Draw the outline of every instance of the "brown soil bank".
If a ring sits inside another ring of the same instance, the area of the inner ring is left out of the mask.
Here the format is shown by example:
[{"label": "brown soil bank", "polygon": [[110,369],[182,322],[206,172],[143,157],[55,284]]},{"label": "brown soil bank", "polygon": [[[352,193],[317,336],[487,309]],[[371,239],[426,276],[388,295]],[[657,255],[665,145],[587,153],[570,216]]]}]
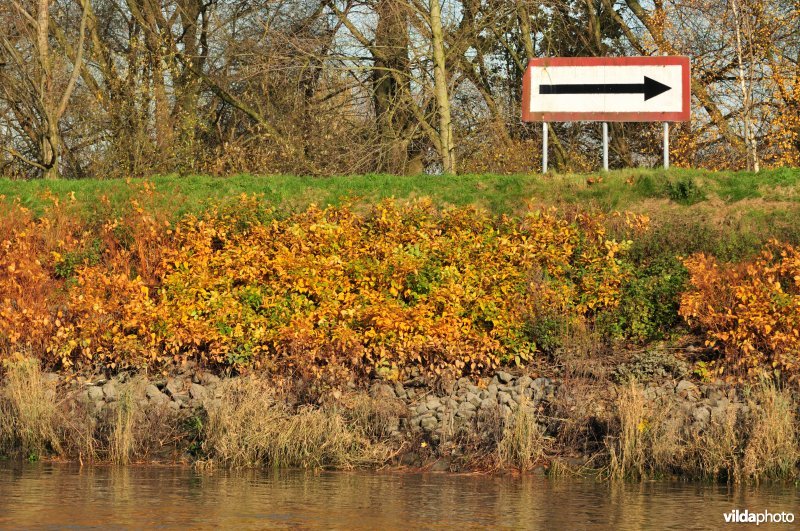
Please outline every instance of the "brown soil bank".
[{"label": "brown soil bank", "polygon": [[349,384],[343,389],[322,388],[313,384],[248,376],[221,378],[188,365],[171,377],[121,374],[111,378],[70,377],[40,372],[37,361],[21,360],[8,365],[0,390],[0,455],[26,459],[53,458],[113,463],[150,462],[184,463],[199,466],[264,466],[326,468],[381,467],[421,467],[444,471],[489,470],[557,474],[598,474],[612,479],[675,476],[732,482],[798,478],[798,393],[765,384],[750,387],[705,383],[688,379],[683,364],[670,352],[655,350],[631,355],[607,375],[563,373],[546,376],[498,371],[492,378],[434,382],[421,376],[398,382],[375,380]]}]

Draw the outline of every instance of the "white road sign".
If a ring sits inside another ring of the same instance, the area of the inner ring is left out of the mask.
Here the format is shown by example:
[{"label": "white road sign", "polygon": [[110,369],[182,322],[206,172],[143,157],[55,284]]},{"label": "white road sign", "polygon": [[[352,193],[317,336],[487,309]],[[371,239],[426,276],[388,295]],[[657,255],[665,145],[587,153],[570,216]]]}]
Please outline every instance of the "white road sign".
[{"label": "white road sign", "polygon": [[685,121],[690,118],[689,57],[656,57],[629,57],[547,58],[530,60],[523,82],[523,121]]}]

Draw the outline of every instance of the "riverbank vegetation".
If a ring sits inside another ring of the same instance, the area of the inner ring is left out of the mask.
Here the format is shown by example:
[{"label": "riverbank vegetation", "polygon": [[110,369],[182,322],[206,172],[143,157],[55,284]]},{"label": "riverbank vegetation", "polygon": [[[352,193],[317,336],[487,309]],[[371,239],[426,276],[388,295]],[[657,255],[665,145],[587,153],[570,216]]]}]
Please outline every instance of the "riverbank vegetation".
[{"label": "riverbank vegetation", "polygon": [[744,412],[729,409],[710,418],[707,428],[688,437],[681,433],[670,403],[657,401],[654,406],[648,403],[641,387],[633,381],[621,387],[615,401],[615,436],[606,440],[609,458],[608,473],[613,478],[621,479],[671,476],[676,473],[698,479],[735,482],[790,478],[797,475],[796,467],[800,458],[800,430],[797,417],[797,395],[786,389],[780,389],[771,383],[762,383],[750,389]]},{"label": "riverbank vegetation", "polygon": [[[1,427],[4,446],[32,455],[60,455],[124,463],[152,456],[189,453],[202,463],[348,467],[391,461],[399,452],[381,423],[401,416],[359,399],[356,391],[376,381],[393,383],[422,379],[435,388],[464,377],[480,382],[504,370],[558,379],[562,386],[614,389],[610,410],[573,424],[549,422],[522,406],[498,417],[485,441],[453,432],[451,440],[474,451],[484,466],[528,469],[546,461],[564,470],[557,456],[580,445],[615,477],[639,477],[678,472],[698,477],[755,479],[796,474],[798,352],[800,348],[800,223],[796,169],[768,172],[757,187],[752,174],[633,171],[596,176],[472,176],[439,191],[429,177],[393,180],[378,176],[296,181],[254,177],[55,182],[51,190],[29,182],[2,182],[0,229],[0,358],[4,377]],[[703,429],[678,433],[651,397],[644,401],[627,382],[689,377],[700,383],[720,381],[753,391],[752,405],[727,420],[692,409]],[[222,395],[242,403],[195,400],[204,413],[187,424],[140,411],[159,392],[136,388],[136,375],[168,377],[187,365],[220,376],[239,376]],[[115,392],[113,412],[101,414],[76,400],[55,404],[50,386],[39,377],[39,367],[66,377],[133,375]],[[283,379],[305,383],[305,390],[280,399],[252,387]],[[542,405],[553,418],[571,418],[556,398]],[[191,189],[219,183],[221,191],[209,200]],[[313,202],[334,197],[324,209]],[[267,379],[245,384],[252,375]]]},{"label": "riverbank vegetation", "polygon": [[[367,389],[333,390],[296,380],[258,375],[223,378],[216,384],[192,387],[190,404],[172,386],[177,379],[155,385],[139,374],[105,382],[99,398],[91,396],[96,386],[82,386],[39,370],[37,360],[23,359],[5,363],[6,375],[0,389],[0,456],[17,456],[31,461],[46,458],[93,463],[177,463],[205,470],[221,467],[366,468],[422,469],[444,471],[515,471],[552,476],[585,475],[614,480],[681,478],[732,483],[794,480],[799,476],[800,444],[797,394],[768,382],[745,389],[742,402],[712,408],[705,421],[697,417],[703,406],[685,412],[669,393],[655,399],[647,393],[655,388],[632,381],[611,385],[605,398],[583,396],[584,403],[609,402],[610,408],[589,418],[558,404],[559,398],[532,401],[522,396],[509,414],[498,404],[482,409],[471,421],[450,417],[440,431],[408,429],[415,405],[436,400],[436,384],[422,389],[421,400],[406,401],[381,391],[381,382]],[[575,381],[564,382],[559,393],[582,395]],[[680,387],[697,390],[684,380]],[[172,397],[162,401],[160,389]]]},{"label": "riverbank vegetation", "polygon": [[[565,192],[555,201],[536,194],[521,205],[517,195],[487,190],[485,198],[503,205],[499,214],[471,206],[437,206],[424,198],[379,199],[376,203],[354,197],[328,207],[276,204],[254,193],[200,203],[195,195],[182,215],[168,207],[169,188],[192,185],[179,179],[161,180],[161,192],[152,181],[105,183],[82,189],[83,197],[65,189],[36,193],[29,183],[20,183],[16,196],[5,196],[0,229],[0,357],[29,353],[50,368],[87,371],[160,370],[189,358],[217,370],[263,370],[342,379],[345,374],[402,378],[414,371],[479,376],[504,365],[519,366],[543,361],[581,334],[592,334],[602,344],[646,342],[696,330],[710,349],[699,367],[735,378],[779,371],[778,380],[795,380],[800,312],[800,264],[795,247],[800,237],[796,202],[777,197],[781,189],[796,190],[799,171],[780,170],[759,189],[758,207],[748,205],[744,192],[724,201],[720,197],[750,175],[648,173],[606,176],[609,182],[589,184],[595,177],[557,178]],[[319,190],[356,192],[371,180],[364,177],[350,190],[343,182],[321,180]],[[522,189],[544,189],[551,179],[519,176],[515,182]],[[227,189],[255,189],[255,181],[245,176],[239,181],[218,180]],[[292,200],[309,201],[305,188],[288,186],[282,193]],[[602,201],[586,206],[582,194],[593,190]],[[258,187],[281,186],[263,178]]]}]

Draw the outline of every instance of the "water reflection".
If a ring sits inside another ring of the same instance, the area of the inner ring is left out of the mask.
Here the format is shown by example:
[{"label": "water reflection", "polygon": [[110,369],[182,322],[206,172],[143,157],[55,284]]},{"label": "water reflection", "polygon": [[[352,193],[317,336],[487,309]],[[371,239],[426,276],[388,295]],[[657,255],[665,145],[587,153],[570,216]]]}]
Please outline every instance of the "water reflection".
[{"label": "water reflection", "polygon": [[384,529],[391,528],[454,528],[559,529],[603,528],[717,529],[724,524],[723,513],[736,508],[754,511],[791,511],[800,518],[796,486],[777,485],[735,489],[724,486],[673,482],[650,482],[639,484],[609,485],[588,480],[464,475],[350,472],[256,471],[217,471],[199,474],[189,469],[145,467],[78,467],[73,465],[0,463],[0,527],[121,527],[204,528],[221,527],[241,529],[298,528]]}]

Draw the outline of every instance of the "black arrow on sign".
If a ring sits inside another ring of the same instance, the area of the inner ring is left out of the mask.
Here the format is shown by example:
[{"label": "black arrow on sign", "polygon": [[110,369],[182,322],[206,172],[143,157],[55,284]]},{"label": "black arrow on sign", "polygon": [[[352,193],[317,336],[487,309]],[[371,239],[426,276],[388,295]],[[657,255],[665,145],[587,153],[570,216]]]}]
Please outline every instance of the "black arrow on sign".
[{"label": "black arrow on sign", "polygon": [[671,89],[671,87],[654,80],[644,75],[644,82],[640,84],[563,84],[539,85],[539,94],[643,94],[646,101]]}]

